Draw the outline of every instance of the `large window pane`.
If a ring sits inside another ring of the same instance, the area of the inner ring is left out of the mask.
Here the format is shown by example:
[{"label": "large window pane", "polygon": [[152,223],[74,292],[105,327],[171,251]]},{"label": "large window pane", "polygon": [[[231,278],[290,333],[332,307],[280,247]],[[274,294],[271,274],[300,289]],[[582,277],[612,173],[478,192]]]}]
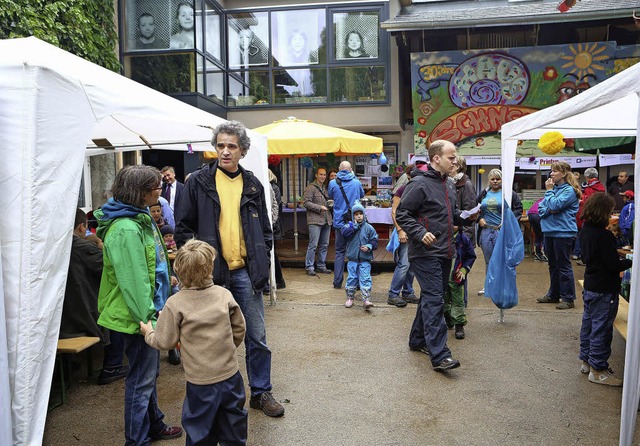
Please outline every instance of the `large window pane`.
[{"label": "large window pane", "polygon": [[244,106],[270,104],[269,71],[246,71],[231,73],[229,76],[229,92],[228,105],[233,106]]},{"label": "large window pane", "polygon": [[125,4],[124,36],[123,41],[125,47],[125,51],[150,51],[165,50],[169,48],[169,42],[172,31],[171,29],[174,18],[170,2],[160,1],[127,0]]},{"label": "large window pane", "polygon": [[333,13],[334,32],[334,55],[336,60],[344,60],[374,58],[379,58],[379,11],[365,11],[350,13]]},{"label": "large window pane", "polygon": [[274,70],[274,94],[276,103],[296,104],[307,103],[323,103],[327,102],[326,85],[326,69],[288,69]]},{"label": "large window pane", "polygon": [[130,58],[130,78],[134,80],[164,93],[193,92],[195,89],[193,72],[195,63],[193,59],[194,53],[189,54],[176,54],[152,56],[139,56]]},{"label": "large window pane", "polygon": [[174,18],[172,22],[172,33],[170,41],[170,49],[194,49],[194,44],[195,22],[193,1],[182,1],[172,0]]},{"label": "large window pane", "polygon": [[320,59],[324,62],[324,54],[320,57],[319,52],[324,52],[326,47],[324,43],[325,35],[325,9],[306,9],[295,11],[281,11],[272,13],[272,28],[273,66],[289,66],[318,64]]},{"label": "large window pane", "polygon": [[386,89],[385,68],[381,66],[379,67],[356,67],[336,68],[330,69],[330,85],[331,89],[330,100],[334,102],[386,101]]},{"label": "large window pane", "polygon": [[203,40],[203,18],[204,14],[203,11],[204,5],[202,0],[196,0],[195,17],[195,23],[194,27],[195,29],[196,44],[196,48],[204,53]]},{"label": "large window pane", "polygon": [[206,32],[205,37],[206,51],[215,58],[221,61],[222,60],[221,53],[221,42],[222,38],[221,33],[221,16],[217,10],[207,3],[206,6],[206,13],[205,20]]},{"label": "large window pane", "polygon": [[204,57],[198,54],[194,57],[196,57],[197,64],[196,68],[197,78],[197,92],[205,95],[204,74]]},{"label": "large window pane", "polygon": [[246,13],[232,14],[228,16],[229,68],[235,68],[264,65],[267,65],[269,60],[269,33],[268,12],[261,12],[259,13]]},{"label": "large window pane", "polygon": [[215,71],[219,69],[212,63],[207,60],[206,89],[206,95],[211,99],[218,103],[223,104],[224,102],[224,74],[220,71]]}]

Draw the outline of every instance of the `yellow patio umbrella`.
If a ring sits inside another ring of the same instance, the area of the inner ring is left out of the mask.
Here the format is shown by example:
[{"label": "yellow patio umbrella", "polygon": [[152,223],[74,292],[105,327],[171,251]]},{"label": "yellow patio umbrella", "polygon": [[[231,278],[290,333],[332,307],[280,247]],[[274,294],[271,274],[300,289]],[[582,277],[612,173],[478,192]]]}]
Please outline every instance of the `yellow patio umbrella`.
[{"label": "yellow patio umbrella", "polygon": [[[382,153],[383,147],[383,138],[376,137],[295,118],[289,117],[252,130],[266,136],[268,154],[296,158],[307,156],[314,156],[330,154],[341,156]],[[294,208],[294,249],[298,252],[298,237],[297,214]],[[293,168],[293,182],[295,188],[296,182],[296,168]]]}]

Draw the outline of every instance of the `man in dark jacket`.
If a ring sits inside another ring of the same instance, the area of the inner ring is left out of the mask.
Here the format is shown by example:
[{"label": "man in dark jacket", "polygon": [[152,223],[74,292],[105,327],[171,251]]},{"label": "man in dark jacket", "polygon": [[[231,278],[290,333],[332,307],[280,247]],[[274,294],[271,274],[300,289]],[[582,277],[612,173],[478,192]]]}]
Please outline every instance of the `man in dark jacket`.
[{"label": "man in dark jacket", "polygon": [[270,202],[266,202],[264,187],[257,178],[239,165],[240,159],[245,156],[250,147],[250,140],[242,123],[232,121],[218,125],[214,131],[212,142],[218,154],[218,160],[191,174],[176,209],[176,241],[179,247],[192,237],[207,242],[219,252],[214,263],[214,283],[230,290],[245,316],[247,329],[245,338],[247,371],[251,390],[250,408],[263,410],[266,415],[276,417],[284,414],[284,409],[271,394],[272,387],[270,379],[271,365],[271,352],[266,343],[266,332],[262,291],[269,278],[270,260],[273,238],[272,230],[267,211]]},{"label": "man in dark jacket", "polygon": [[444,303],[443,296],[448,283],[452,259],[455,253],[454,225],[468,225],[475,215],[464,221],[455,205],[456,195],[454,183],[447,179],[457,166],[456,149],[451,142],[439,140],[432,143],[428,149],[430,164],[426,170],[418,171],[416,175],[407,185],[396,213],[396,221],[407,234],[409,241],[409,258],[412,270],[420,285],[421,297],[410,335],[409,346],[411,350],[429,353],[434,370],[443,371],[459,367],[461,363],[454,359],[447,345],[447,327],[443,315]]}]

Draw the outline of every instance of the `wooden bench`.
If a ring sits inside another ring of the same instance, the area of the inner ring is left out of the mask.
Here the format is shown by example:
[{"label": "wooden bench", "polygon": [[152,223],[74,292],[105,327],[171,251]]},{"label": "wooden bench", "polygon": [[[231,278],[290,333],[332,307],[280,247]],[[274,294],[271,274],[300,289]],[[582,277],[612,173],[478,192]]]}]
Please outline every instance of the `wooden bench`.
[{"label": "wooden bench", "polygon": [[[626,299],[619,295],[619,305],[617,314],[613,324],[614,327],[620,334],[627,341],[627,333],[628,319],[629,305]],[[584,287],[584,280],[580,278],[579,282],[580,286]]]},{"label": "wooden bench", "polygon": [[[56,363],[57,361],[60,380],[61,403],[49,408],[52,409],[66,403],[65,367],[67,369],[67,375],[71,377],[68,364],[61,355],[76,354],[88,349],[92,346],[100,342],[100,338],[96,337],[74,337],[76,338],[59,339],[57,344]],[[91,355],[89,353],[87,360],[87,372],[89,376],[92,375],[92,369],[93,367]]]}]

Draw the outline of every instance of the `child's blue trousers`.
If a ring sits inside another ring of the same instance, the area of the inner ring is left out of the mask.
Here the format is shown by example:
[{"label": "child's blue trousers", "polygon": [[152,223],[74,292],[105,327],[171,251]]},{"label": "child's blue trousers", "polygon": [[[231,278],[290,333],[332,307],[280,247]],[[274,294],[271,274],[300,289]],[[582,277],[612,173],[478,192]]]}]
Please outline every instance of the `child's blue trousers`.
[{"label": "child's blue trousers", "polygon": [[357,287],[359,284],[363,299],[369,299],[372,287],[371,270],[371,263],[367,261],[356,262],[354,261],[349,261],[347,265],[348,277],[345,286],[347,297],[353,298]]},{"label": "child's blue trousers", "polygon": [[584,310],[582,324],[580,332],[580,350],[579,359],[583,361],[588,362],[590,366],[597,370],[607,370],[609,366],[608,360],[611,353],[611,345],[613,333],[613,323],[617,314],[619,301],[618,294],[610,293],[605,294],[584,290],[583,294],[584,304]]}]

